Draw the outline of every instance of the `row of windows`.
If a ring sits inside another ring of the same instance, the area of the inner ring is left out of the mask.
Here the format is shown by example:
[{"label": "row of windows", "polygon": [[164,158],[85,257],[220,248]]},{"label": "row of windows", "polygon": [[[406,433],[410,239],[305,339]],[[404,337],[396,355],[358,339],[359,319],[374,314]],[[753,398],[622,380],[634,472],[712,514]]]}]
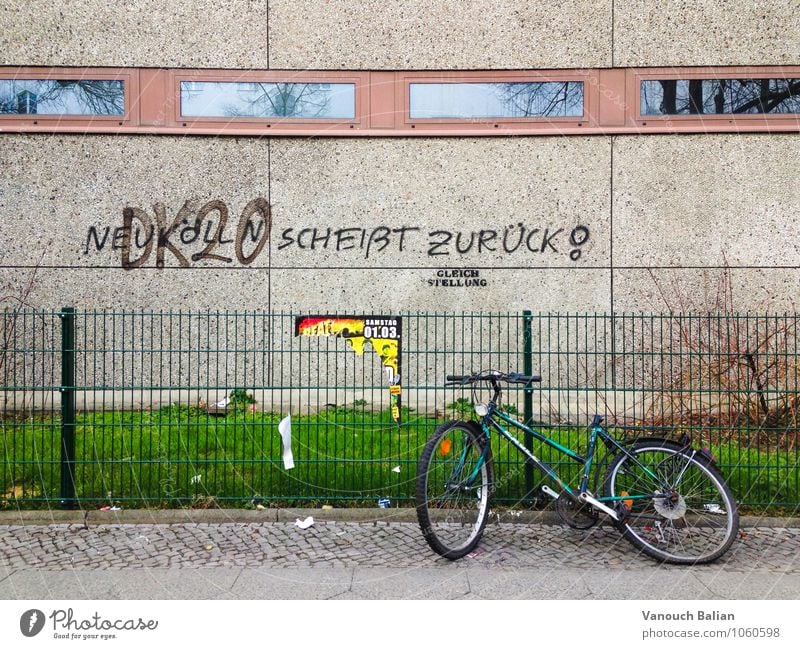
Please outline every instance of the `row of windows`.
[{"label": "row of windows", "polygon": [[116,118],[130,122],[132,106],[146,106],[163,116],[158,123],[187,126],[189,122],[207,123],[215,120],[229,124],[263,121],[274,123],[340,122],[359,127],[400,125],[414,128],[413,122],[457,123],[499,120],[510,123],[564,123],[600,125],[602,114],[615,111],[629,119],[719,116],[761,116],[800,115],[800,69],[738,69],[724,76],[721,69],[703,76],[688,68],[684,78],[678,69],[667,73],[624,70],[624,79],[612,71],[576,71],[517,73],[318,73],[165,71],[116,71],[105,78],[101,71],[81,71],[69,77],[69,70],[48,69],[37,76],[34,69],[0,69],[0,119],[6,124],[15,117]]},{"label": "row of windows", "polygon": [[[355,119],[355,83],[202,82],[182,81],[180,85],[181,117]],[[411,83],[409,112],[412,119],[440,119],[581,117],[584,113],[584,84],[580,81],[565,82],[460,83]],[[800,79],[745,79],[649,80],[641,82],[641,115],[652,115],[800,113]],[[117,80],[66,80],[0,79],[0,114],[78,115],[122,115],[124,111],[124,82]]]}]

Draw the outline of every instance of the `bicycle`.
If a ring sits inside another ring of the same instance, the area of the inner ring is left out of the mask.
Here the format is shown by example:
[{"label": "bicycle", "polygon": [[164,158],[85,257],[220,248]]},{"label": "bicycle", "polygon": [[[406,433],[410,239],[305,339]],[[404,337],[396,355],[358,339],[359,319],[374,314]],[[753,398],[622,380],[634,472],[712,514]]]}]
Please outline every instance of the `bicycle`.
[{"label": "bicycle", "polygon": [[[446,376],[449,387],[488,382],[494,392],[488,402],[473,405],[480,422],[455,420],[440,425],[425,445],[419,461],[416,480],[416,510],[421,530],[430,547],[441,556],[454,560],[471,553],[479,543],[490,513],[489,506],[495,487],[490,435],[496,431],[559,487],[560,494],[545,484],[541,490],[555,501],[556,511],[563,521],[576,529],[587,529],[598,522],[601,513],[608,517],[627,540],[651,557],[668,563],[695,564],[715,561],[729,549],[738,532],[738,507],[709,450],[694,449],[686,435],[679,442],[660,438],[644,438],[619,442],[602,425],[603,417],[595,415],[589,428],[589,440],[585,457],[515,419],[500,408],[502,396],[501,382],[529,385],[542,379],[538,376],[490,371],[459,376]],[[529,434],[583,467],[578,486],[569,486],[550,465],[536,457],[503,424]],[[604,444],[605,455],[592,466],[598,439]],[[595,495],[601,467],[606,467],[601,495]],[[589,489],[591,473],[594,493]]]}]

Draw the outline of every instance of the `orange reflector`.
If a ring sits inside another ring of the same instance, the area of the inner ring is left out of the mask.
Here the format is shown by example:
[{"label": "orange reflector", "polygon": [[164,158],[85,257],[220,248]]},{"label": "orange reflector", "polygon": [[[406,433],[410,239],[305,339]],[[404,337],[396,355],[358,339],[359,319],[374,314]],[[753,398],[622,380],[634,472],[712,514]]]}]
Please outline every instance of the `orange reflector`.
[{"label": "orange reflector", "polygon": [[[622,501],[623,503],[628,509],[632,509],[633,505],[633,500],[631,499],[627,499]],[[629,495],[627,491],[621,491],[619,496],[627,496]]]},{"label": "orange reflector", "polygon": [[439,451],[442,456],[449,454],[451,449],[452,443],[450,439],[446,439],[441,442],[440,446]]}]

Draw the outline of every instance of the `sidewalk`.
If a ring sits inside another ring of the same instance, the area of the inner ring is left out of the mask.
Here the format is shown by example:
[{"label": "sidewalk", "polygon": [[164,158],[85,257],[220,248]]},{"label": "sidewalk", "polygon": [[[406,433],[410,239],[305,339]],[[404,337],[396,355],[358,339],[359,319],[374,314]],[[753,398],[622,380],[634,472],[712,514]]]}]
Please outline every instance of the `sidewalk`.
[{"label": "sidewalk", "polygon": [[[199,599],[222,598],[271,599],[381,598],[678,599],[800,599],[800,520],[743,518],[740,537],[725,557],[710,566],[686,567],[661,565],[638,553],[614,528],[602,524],[586,532],[563,527],[549,515],[525,513],[489,524],[477,551],[456,563],[438,557],[428,548],[415,521],[414,510],[208,510],[91,512],[85,522],[81,512],[0,512],[0,599]],[[314,515],[315,525],[303,531],[293,521]]]}]

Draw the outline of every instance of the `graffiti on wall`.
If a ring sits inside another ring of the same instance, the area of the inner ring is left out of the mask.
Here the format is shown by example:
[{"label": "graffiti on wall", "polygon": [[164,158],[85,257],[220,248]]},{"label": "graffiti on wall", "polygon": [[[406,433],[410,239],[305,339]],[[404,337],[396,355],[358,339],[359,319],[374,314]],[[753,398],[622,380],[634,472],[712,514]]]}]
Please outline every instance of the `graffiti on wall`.
[{"label": "graffiti on wall", "polygon": [[357,227],[338,228],[324,227],[286,228],[282,230],[276,250],[290,249],[301,251],[327,250],[336,252],[355,250],[366,260],[388,250],[399,252],[423,249],[429,257],[455,257],[473,254],[503,253],[507,255],[516,254],[558,254],[566,252],[572,261],[577,261],[581,256],[583,246],[589,241],[590,231],[587,225],[577,225],[569,229],[550,226],[542,228],[516,223],[500,229],[494,228],[466,231],[439,229],[425,232],[421,227],[411,226],[391,227],[384,225],[369,228]]},{"label": "graffiti on wall", "polygon": [[[124,207],[120,225],[89,226],[82,244],[82,254],[86,256],[109,251],[119,254],[121,266],[127,270],[149,266],[160,268],[175,266],[253,264],[263,252],[272,235],[273,225],[270,203],[264,198],[259,197],[249,201],[237,218],[223,200],[211,200],[197,207],[198,202],[186,201],[171,219],[164,203],[156,203],[149,211],[140,207]],[[377,260],[383,255],[411,254],[425,255],[432,261],[450,263],[468,257],[472,260],[501,256],[515,258],[565,257],[574,263],[581,259],[591,235],[589,226],[581,223],[559,227],[553,224],[534,225],[519,222],[513,224],[475,229],[429,229],[413,225],[336,226],[284,227],[277,231],[273,250],[289,252],[296,258],[322,251],[328,254],[353,256],[366,260]]]},{"label": "graffiti on wall", "polygon": [[188,200],[170,222],[165,204],[155,203],[152,214],[139,207],[125,207],[122,214],[122,225],[115,227],[108,226],[102,227],[92,226],[88,228],[83,250],[84,255],[108,249],[119,252],[122,268],[129,269],[144,267],[153,257],[156,268],[165,268],[167,253],[171,263],[186,267],[206,260],[230,265],[235,259],[242,265],[250,265],[259,257],[268,241],[271,231],[271,215],[269,201],[260,197],[249,202],[242,211],[236,223],[232,222],[227,204],[220,200],[210,200],[195,211]]}]

